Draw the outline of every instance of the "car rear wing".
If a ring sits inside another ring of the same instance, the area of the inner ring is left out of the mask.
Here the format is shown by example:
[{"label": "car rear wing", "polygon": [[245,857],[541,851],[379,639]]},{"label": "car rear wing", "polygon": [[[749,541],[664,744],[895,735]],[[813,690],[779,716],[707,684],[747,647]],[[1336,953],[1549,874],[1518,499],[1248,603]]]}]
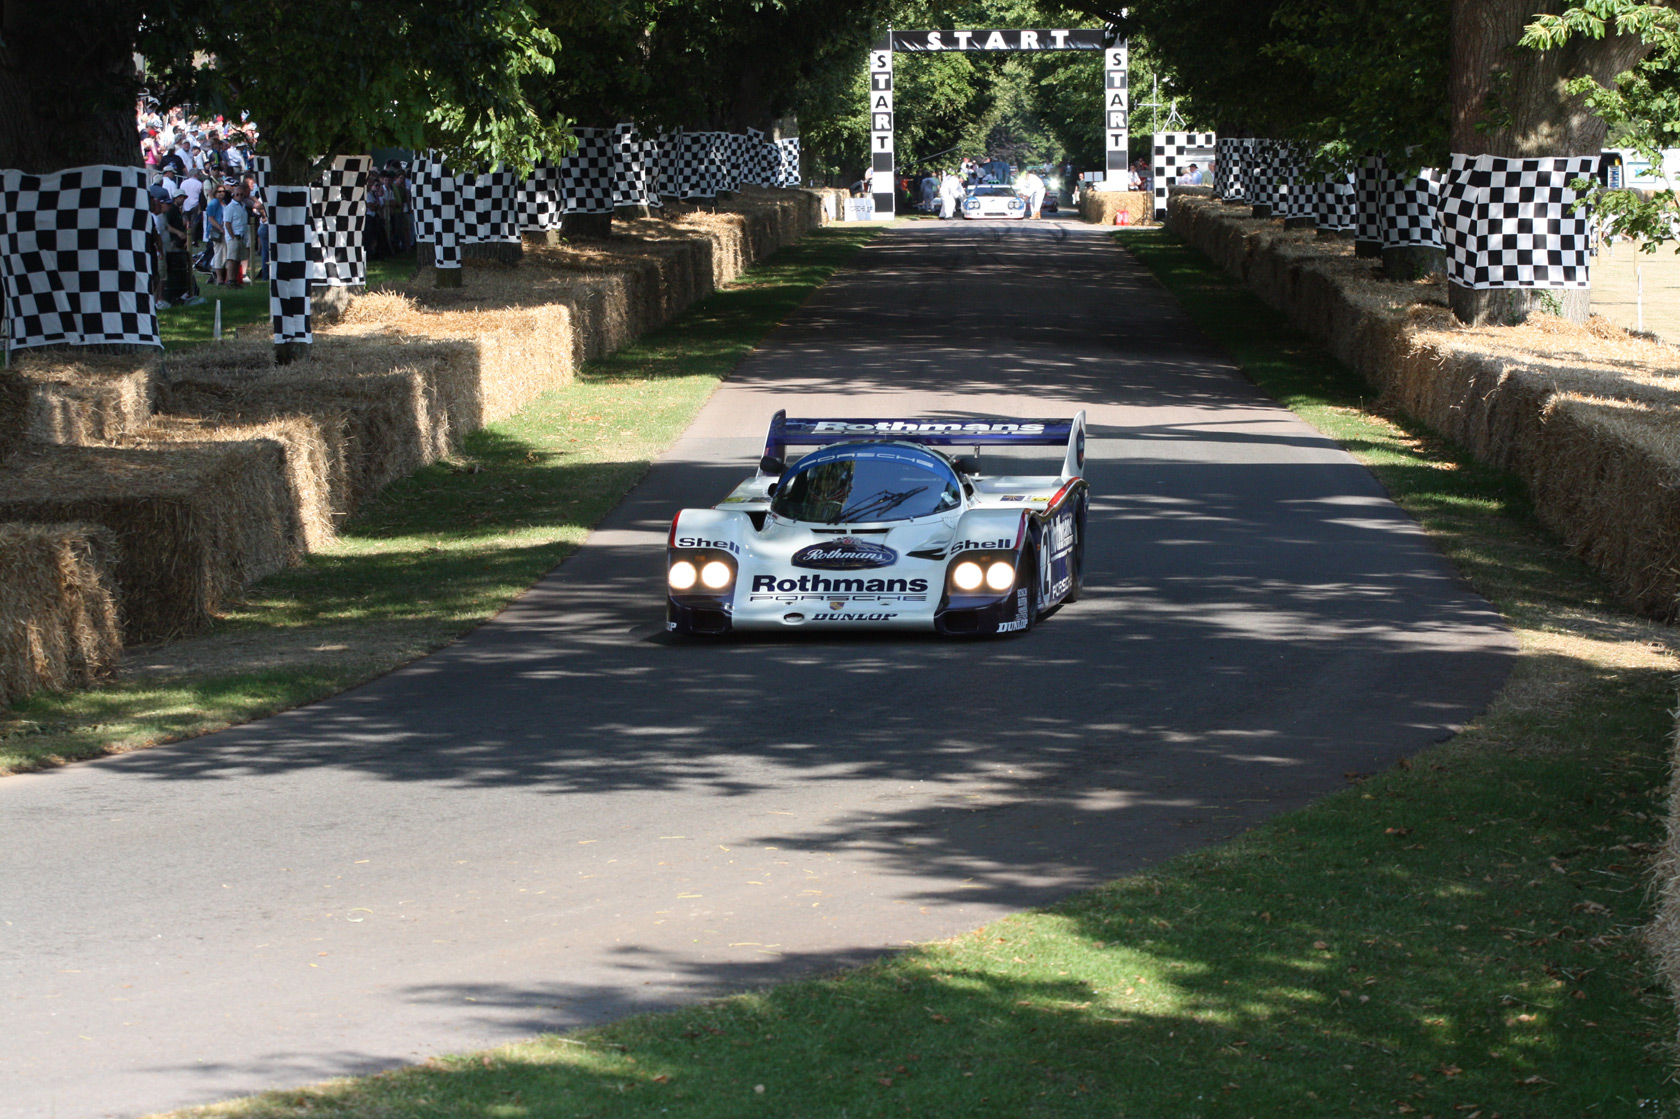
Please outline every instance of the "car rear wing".
[{"label": "car rear wing", "polygon": [[930,419],[790,418],[780,409],[772,418],[764,449],[764,458],[783,462],[788,446],[822,446],[843,442],[872,440],[901,441],[933,446],[1030,445],[1066,446],[1062,478],[1082,477],[1085,463],[1086,415],[1082,409],[1070,419],[1033,419],[990,417],[970,419]]}]

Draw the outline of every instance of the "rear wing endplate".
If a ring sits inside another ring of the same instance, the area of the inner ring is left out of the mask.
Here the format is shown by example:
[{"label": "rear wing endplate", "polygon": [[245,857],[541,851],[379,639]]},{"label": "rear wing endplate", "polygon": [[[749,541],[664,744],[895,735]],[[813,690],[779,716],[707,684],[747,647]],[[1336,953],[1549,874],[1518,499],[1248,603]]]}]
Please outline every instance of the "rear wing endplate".
[{"label": "rear wing endplate", "polygon": [[873,440],[903,441],[932,446],[1026,445],[1067,446],[1062,478],[1084,476],[1086,412],[1081,410],[1070,419],[1033,419],[990,417],[970,419],[934,419],[788,418],[784,409],[772,416],[764,450],[765,457],[783,461],[788,446],[822,446],[843,442]]}]

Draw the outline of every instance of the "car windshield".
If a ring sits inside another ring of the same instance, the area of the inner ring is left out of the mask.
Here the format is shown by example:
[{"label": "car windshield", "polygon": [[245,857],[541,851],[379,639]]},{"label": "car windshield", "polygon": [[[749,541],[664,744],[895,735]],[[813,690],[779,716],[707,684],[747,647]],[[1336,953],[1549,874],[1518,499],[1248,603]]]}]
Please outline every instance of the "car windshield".
[{"label": "car windshield", "polygon": [[954,471],[939,457],[912,447],[880,445],[829,448],[812,453],[799,461],[780,481],[771,511],[778,516],[806,522],[837,524],[906,520],[956,509],[961,503],[960,489]]},{"label": "car windshield", "polygon": [[1003,186],[980,186],[972,189],[971,196],[976,197],[1015,197],[1015,191],[1011,188]]}]

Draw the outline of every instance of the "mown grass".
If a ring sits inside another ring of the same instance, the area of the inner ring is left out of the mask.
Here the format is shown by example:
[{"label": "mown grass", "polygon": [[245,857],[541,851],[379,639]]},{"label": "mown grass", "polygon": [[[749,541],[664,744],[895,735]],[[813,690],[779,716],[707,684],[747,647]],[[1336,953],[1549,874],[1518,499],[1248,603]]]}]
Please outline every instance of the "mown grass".
[{"label": "mown grass", "polygon": [[723,376],[879,229],[841,227],[815,232],[638,342],[581,370],[575,383],[540,398],[514,417],[468,436],[460,454],[392,485],[343,527],[339,541],[304,564],[255,585],[206,638],[127,653],[132,669],[112,684],[81,692],[36,694],[0,714],[0,773],[21,771],[187,737],[336,693],[442,645],[495,613],[578,546],[595,523],[643,476],[652,460],[676,439]]},{"label": "mown grass", "polygon": [[[269,334],[271,322],[267,280],[250,280],[241,288],[235,289],[213,285],[207,273],[195,272],[203,302],[188,306],[176,305],[159,311],[160,332],[166,352],[212,341],[216,302],[221,301],[224,337],[261,337]],[[416,266],[415,253],[411,252],[368,262],[368,282],[370,287],[400,282],[411,276]]]},{"label": "mown grass", "polygon": [[1519,486],[1409,422],[1361,410],[1362,384],[1165,233],[1133,232],[1124,241],[1259,383],[1355,451],[1516,626],[1524,648],[1510,683],[1490,711],[1453,741],[1223,845],[942,943],[921,946],[861,969],[607,1026],[350,1080],[175,1113],[179,1116],[297,1117],[780,1116],[1314,1117],[1399,1115],[1475,1119],[1677,1114],[1668,1073],[1675,1022],[1637,934],[1650,906],[1643,879],[1660,834],[1673,659],[1666,631],[1619,610],[1595,578],[1537,525]]}]

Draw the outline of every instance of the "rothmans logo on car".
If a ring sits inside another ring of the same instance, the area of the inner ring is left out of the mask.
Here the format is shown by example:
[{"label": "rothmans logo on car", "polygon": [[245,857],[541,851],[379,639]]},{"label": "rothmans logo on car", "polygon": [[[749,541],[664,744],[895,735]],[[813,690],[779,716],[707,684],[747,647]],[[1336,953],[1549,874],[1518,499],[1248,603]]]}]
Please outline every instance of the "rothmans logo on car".
[{"label": "rothmans logo on car", "polygon": [[795,553],[791,561],[793,565],[806,568],[826,570],[853,570],[891,566],[898,561],[898,553],[890,548],[852,537],[842,537],[835,540],[811,545]]}]

